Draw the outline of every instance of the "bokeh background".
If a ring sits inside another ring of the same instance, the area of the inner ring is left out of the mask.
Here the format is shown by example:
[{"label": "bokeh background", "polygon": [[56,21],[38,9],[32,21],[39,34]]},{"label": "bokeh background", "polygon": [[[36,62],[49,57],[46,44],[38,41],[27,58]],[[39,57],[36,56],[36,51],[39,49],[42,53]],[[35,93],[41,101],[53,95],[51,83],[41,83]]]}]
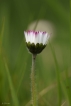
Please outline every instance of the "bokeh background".
[{"label": "bokeh background", "polygon": [[70,26],[70,0],[0,0],[0,106],[6,105],[7,106],[31,106],[30,99],[31,101],[31,80],[30,76],[31,72],[31,59],[32,57],[27,50],[25,43],[24,30],[36,30],[47,31],[51,35],[50,42],[41,54],[38,55],[36,61],[36,79],[37,85],[38,91],[37,89],[38,99],[38,106],[71,106],[71,53],[70,49],[71,47]]}]

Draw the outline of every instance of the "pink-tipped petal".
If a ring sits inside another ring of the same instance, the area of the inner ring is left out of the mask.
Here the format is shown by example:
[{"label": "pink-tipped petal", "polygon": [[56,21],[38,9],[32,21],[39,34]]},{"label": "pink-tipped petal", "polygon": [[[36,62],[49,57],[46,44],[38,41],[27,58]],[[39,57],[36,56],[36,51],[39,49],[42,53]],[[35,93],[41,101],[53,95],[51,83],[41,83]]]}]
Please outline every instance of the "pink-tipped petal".
[{"label": "pink-tipped petal", "polygon": [[36,45],[38,42],[40,44],[41,42],[44,46],[46,44],[49,38],[49,36],[46,32],[38,31],[24,31],[26,42],[34,43]]}]

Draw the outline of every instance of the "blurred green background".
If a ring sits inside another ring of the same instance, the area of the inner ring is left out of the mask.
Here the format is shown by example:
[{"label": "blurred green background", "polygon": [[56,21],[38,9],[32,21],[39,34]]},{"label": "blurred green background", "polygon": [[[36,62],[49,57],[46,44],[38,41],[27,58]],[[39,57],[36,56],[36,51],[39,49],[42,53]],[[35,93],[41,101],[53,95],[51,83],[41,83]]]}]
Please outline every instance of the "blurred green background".
[{"label": "blurred green background", "polygon": [[[40,30],[44,30],[48,32],[49,26],[48,22],[52,23],[51,28],[53,29],[53,33],[50,28],[49,34],[50,33],[52,33],[51,39],[51,43],[47,45],[45,49],[41,54],[37,56],[36,63],[36,74],[37,82],[38,94],[40,93],[40,96],[38,95],[38,106],[71,106],[71,54],[70,47],[71,49],[70,24],[70,0],[0,0],[0,106],[6,105],[7,106],[30,106],[32,105],[28,102],[31,100],[31,81],[30,77],[31,71],[31,54],[29,54],[26,48],[25,42],[24,31],[25,30],[29,29],[30,24],[34,22],[35,22],[34,28],[33,26],[31,30],[33,30],[36,25],[35,29],[39,30],[39,28],[37,28],[40,21],[40,29]],[[47,23],[47,26],[45,26],[45,23]],[[42,20],[43,22],[42,24],[41,22]]]}]

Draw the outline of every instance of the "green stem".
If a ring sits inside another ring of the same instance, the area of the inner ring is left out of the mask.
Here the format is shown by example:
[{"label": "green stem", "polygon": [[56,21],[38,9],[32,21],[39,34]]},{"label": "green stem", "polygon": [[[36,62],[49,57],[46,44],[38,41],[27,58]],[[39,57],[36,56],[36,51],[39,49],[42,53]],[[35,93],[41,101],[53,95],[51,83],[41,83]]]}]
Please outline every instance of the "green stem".
[{"label": "green stem", "polygon": [[36,86],[35,82],[36,84],[35,79],[35,61],[36,55],[32,54],[32,64],[31,77],[31,90],[32,96],[31,94],[32,98],[32,104],[33,106],[37,106],[37,99],[36,90]]}]

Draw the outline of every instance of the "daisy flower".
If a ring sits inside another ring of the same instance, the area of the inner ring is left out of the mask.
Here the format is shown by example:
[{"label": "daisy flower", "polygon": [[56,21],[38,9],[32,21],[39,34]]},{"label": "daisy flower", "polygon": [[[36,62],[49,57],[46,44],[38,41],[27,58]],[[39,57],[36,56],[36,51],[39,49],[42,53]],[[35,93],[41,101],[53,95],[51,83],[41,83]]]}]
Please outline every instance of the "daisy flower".
[{"label": "daisy flower", "polygon": [[38,54],[41,53],[44,48],[45,48],[50,36],[48,33],[40,31],[24,31],[25,38],[26,40],[26,44],[29,51],[34,54]]}]

